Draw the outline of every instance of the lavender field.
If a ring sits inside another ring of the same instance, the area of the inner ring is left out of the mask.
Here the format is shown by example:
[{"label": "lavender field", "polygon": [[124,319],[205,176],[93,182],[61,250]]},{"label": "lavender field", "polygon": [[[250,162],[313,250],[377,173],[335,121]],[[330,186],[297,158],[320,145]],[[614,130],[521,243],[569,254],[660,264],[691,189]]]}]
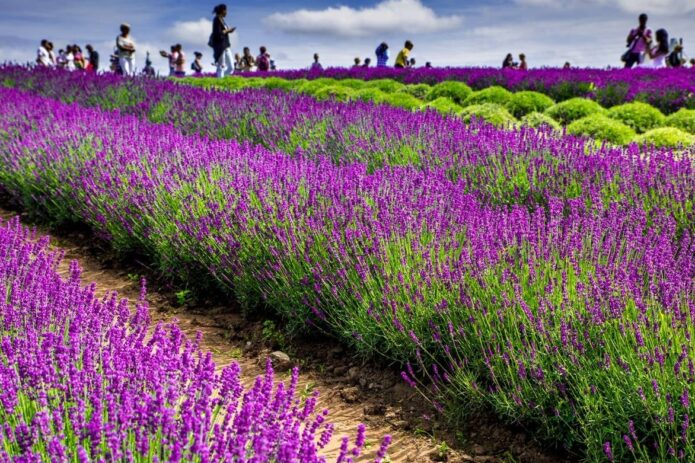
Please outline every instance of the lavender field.
[{"label": "lavender field", "polygon": [[[484,405],[504,422],[523,423],[541,440],[587,461],[695,461],[695,432],[689,421],[695,414],[695,343],[695,159],[692,145],[669,149],[631,143],[621,147],[541,127],[495,127],[483,121],[358,101],[319,100],[293,91],[247,88],[234,92],[193,87],[163,80],[133,79],[6,66],[0,69],[0,185],[26,209],[57,223],[86,223],[119,252],[138,251],[165,278],[233,296],[248,310],[271,308],[295,337],[322,331],[358,353],[401,366],[403,379],[441,411]],[[183,461],[228,461],[225,452],[257,452],[248,461],[317,461],[325,430],[313,409],[297,408],[292,388],[276,387],[271,373],[244,395],[231,369],[218,377],[202,355],[197,369],[181,360],[199,355],[198,348],[177,336],[175,327],[158,327],[152,342],[146,344],[147,318],[143,309],[132,315],[115,301],[101,303],[50,273],[55,258],[14,223],[1,228],[6,303],[1,311],[0,380],[9,385],[0,396],[4,459],[33,452],[36,461],[49,461],[66,447],[89,453],[82,461],[115,458],[129,450],[142,462],[152,453]],[[118,373],[125,347],[159,365],[126,386]],[[124,403],[147,404],[153,399],[153,425],[131,422]],[[245,403],[265,409],[260,423],[242,418]],[[46,348],[56,363],[46,370],[34,360]],[[206,411],[202,422],[183,419],[193,409]],[[672,112],[690,105],[687,100],[668,99]],[[170,392],[157,392],[161,374],[169,377]],[[214,427],[216,413],[228,413],[223,430]],[[561,71],[537,84],[563,82]],[[32,367],[18,368],[18,348]],[[83,417],[103,414],[110,419],[93,423]],[[76,403],[75,416],[59,403]],[[125,334],[137,341],[121,347]],[[289,450],[278,444],[286,434]]]}]

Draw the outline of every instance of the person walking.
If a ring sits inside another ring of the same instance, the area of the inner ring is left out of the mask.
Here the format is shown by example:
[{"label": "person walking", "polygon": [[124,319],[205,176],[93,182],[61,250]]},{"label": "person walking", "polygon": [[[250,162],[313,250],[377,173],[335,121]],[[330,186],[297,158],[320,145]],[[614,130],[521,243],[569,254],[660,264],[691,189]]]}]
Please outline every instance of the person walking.
[{"label": "person walking", "polygon": [[78,45],[74,44],[73,47],[75,65],[76,69],[81,70],[85,70],[86,68],[86,61],[81,49]]},{"label": "person walking", "polygon": [[159,51],[160,56],[168,59],[169,77],[173,77],[175,73],[175,68],[176,64],[175,64],[178,57],[176,50],[176,45],[172,45],[170,48],[170,52],[166,52],[164,49]]},{"label": "person walking", "polygon": [[50,54],[49,49],[48,40],[45,39],[40,41],[40,46],[37,51],[36,63],[40,66],[48,67],[51,66]]},{"label": "person walking", "polygon": [[75,57],[74,50],[72,45],[68,45],[66,46],[65,55],[65,63],[64,68],[69,71],[73,71],[76,70],[75,61]]},{"label": "person walking", "polygon": [[88,60],[87,71],[97,73],[99,69],[99,53],[95,50],[91,44],[87,44],[85,48],[88,53]]},{"label": "person walking", "polygon": [[116,40],[116,44],[120,67],[124,76],[134,76],[135,71],[134,66],[135,43],[130,35],[131,28],[129,24],[125,23],[120,26],[121,33]]},{"label": "person walking", "polygon": [[228,76],[232,74],[234,69],[230,47],[231,47],[229,35],[235,31],[237,27],[229,27],[226,25],[225,18],[228,12],[226,4],[219,4],[213,9],[214,17],[213,22],[212,33],[210,37],[209,44],[213,49],[213,59],[217,67],[216,77],[221,78],[223,75],[223,67],[224,69],[224,76]]},{"label": "person walking", "polygon": [[663,28],[656,31],[656,46],[652,47],[647,46],[645,55],[649,57],[650,61],[644,61],[638,65],[638,67],[655,68],[662,68],[667,67],[666,59],[669,53],[669,39],[668,32]]},{"label": "person walking", "polygon": [[625,63],[624,68],[631,68],[637,64],[641,64],[644,58],[644,54],[649,47],[652,35],[652,31],[647,28],[648,15],[643,13],[638,17],[639,23],[638,27],[630,31],[626,39],[628,50],[623,54],[622,59]]},{"label": "person walking", "polygon": [[175,45],[176,58],[174,64],[174,76],[179,77],[185,77],[185,54],[180,43]]},{"label": "person walking", "polygon": [[389,55],[388,50],[389,48],[387,43],[382,42],[375,51],[376,59],[377,57],[377,67],[386,67],[389,59]]},{"label": "person walking", "polygon": [[315,53],[313,56],[314,61],[310,67],[310,70],[315,71],[323,71],[323,67],[320,62],[319,59],[319,54]]},{"label": "person walking", "polygon": [[271,64],[270,55],[267,51],[267,49],[264,45],[259,48],[260,53],[256,59],[257,71],[262,72],[268,72],[271,68]]},{"label": "person walking", "polygon": [[409,66],[409,55],[414,47],[413,43],[409,40],[406,40],[403,48],[397,56],[395,63],[395,68],[401,68],[399,69],[405,68]]}]

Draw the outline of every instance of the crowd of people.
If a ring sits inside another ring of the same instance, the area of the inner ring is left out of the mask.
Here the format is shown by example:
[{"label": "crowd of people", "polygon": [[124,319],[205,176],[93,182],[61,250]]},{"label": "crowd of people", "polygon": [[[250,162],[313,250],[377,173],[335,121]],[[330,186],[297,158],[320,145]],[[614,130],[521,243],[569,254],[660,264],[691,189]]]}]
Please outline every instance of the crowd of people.
[{"label": "crowd of people", "polygon": [[[684,54],[682,41],[669,41],[669,33],[662,28],[653,33],[647,26],[648,16],[642,13],[638,19],[638,26],[630,31],[627,37],[627,50],[621,57],[625,68],[640,67],[660,68],[665,67],[681,67],[688,64],[695,68],[695,58],[688,60]],[[218,4],[213,10],[212,31],[207,44],[213,51],[212,55],[217,77],[228,76],[236,72],[264,72],[276,70],[275,62],[265,46],[260,46],[258,55],[254,56],[248,47],[244,47],[242,54],[237,53],[232,56],[230,35],[236,31],[236,27],[227,26],[226,19],[229,10],[225,4]],[[43,39],[35,57],[37,65],[63,68],[69,70],[99,71],[99,53],[90,45],[85,45],[86,55],[77,44],[69,45],[55,53],[53,43]],[[110,57],[110,71],[129,76],[136,75],[135,63],[136,43],[130,34],[131,26],[125,23],[120,25],[120,33],[116,38],[113,53]],[[169,51],[161,50],[159,55],[168,60],[169,76],[181,77],[186,75],[186,57],[181,44],[173,44]],[[407,39],[396,56],[393,67],[400,69],[416,67],[416,60],[411,55],[415,43]],[[514,61],[513,53],[508,53],[502,63],[502,69],[528,70],[528,64],[524,52],[518,55],[519,61]],[[389,44],[382,42],[375,49],[376,67],[390,67]],[[196,50],[190,68],[196,76],[203,73],[203,53]],[[355,57],[352,68],[369,68],[372,64],[371,56],[365,58]],[[142,74],[149,76],[157,75],[148,52]],[[315,53],[309,68],[313,70],[323,70],[319,55]],[[570,62],[564,62],[564,70],[571,67]],[[425,67],[430,68],[432,63],[426,62]]]}]

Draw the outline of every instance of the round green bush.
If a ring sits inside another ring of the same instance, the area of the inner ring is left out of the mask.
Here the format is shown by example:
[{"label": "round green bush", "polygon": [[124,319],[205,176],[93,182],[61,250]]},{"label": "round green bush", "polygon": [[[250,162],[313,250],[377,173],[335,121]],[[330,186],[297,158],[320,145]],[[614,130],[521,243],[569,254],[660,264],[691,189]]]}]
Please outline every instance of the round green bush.
[{"label": "round green bush", "polygon": [[293,87],[292,81],[276,77],[271,77],[263,79],[263,87],[270,89],[279,89],[288,90]]},{"label": "round green bush", "polygon": [[463,108],[459,105],[455,103],[450,99],[446,97],[440,97],[422,106],[421,109],[432,109],[437,111],[442,114],[458,114]]},{"label": "round green bush", "polygon": [[561,130],[561,125],[556,121],[550,117],[540,112],[532,112],[522,117],[520,121],[522,125],[525,125],[530,127],[537,128],[544,126],[548,126],[555,130]]},{"label": "round green bush", "polygon": [[323,100],[334,99],[338,101],[344,102],[349,100],[353,98],[354,94],[354,90],[346,87],[336,85],[334,86],[326,86],[316,91],[313,95],[319,100]]},{"label": "round green bush", "polygon": [[695,135],[695,109],[689,109],[683,108],[678,111],[666,117],[664,124],[665,126],[677,128],[689,133]]},{"label": "round green bush", "polygon": [[565,125],[593,114],[602,113],[606,111],[599,104],[592,100],[577,97],[556,104],[548,108],[545,112],[546,114],[563,125]]},{"label": "round green bush", "polygon": [[646,103],[640,102],[632,102],[616,106],[610,108],[607,113],[608,117],[619,121],[633,128],[638,133],[643,133],[649,130],[662,126],[665,120],[665,116],[656,108]]},{"label": "round green bush", "polygon": [[424,99],[432,87],[427,84],[411,84],[405,86],[398,91],[401,93],[405,93],[413,96],[419,99]]},{"label": "round green bush", "polygon": [[533,112],[542,112],[556,103],[551,98],[544,94],[533,91],[520,91],[512,95],[511,99],[507,102],[506,107],[509,112],[517,118]]},{"label": "round green bush", "polygon": [[386,93],[394,93],[402,89],[405,85],[401,83],[391,79],[375,79],[377,80],[366,81],[364,87],[367,88],[377,88],[381,90]]},{"label": "round green bush", "polygon": [[475,104],[492,103],[502,105],[506,105],[512,97],[512,93],[504,88],[497,86],[493,86],[471,93],[465,100],[462,105],[466,106]]},{"label": "round green bush", "polygon": [[695,135],[693,135],[677,128],[669,127],[664,127],[651,130],[641,135],[635,136],[634,141],[638,143],[659,148],[667,148],[688,147],[695,144]]},{"label": "round green bush", "polygon": [[314,80],[309,80],[295,87],[295,91],[306,94],[312,95],[321,89],[329,85],[319,79]]},{"label": "round green bush", "polygon": [[404,93],[399,92],[391,94],[387,94],[383,100],[387,104],[405,109],[411,110],[415,110],[421,107],[423,103],[423,101],[411,95]]},{"label": "round green bush", "polygon": [[353,99],[367,102],[371,102],[378,103],[383,102],[388,95],[382,91],[377,88],[365,88],[358,90],[354,91]]},{"label": "round green bush", "polygon": [[488,123],[498,127],[504,127],[516,122],[516,119],[508,112],[506,108],[498,104],[492,103],[482,103],[465,107],[460,114],[465,123],[470,123],[474,116],[477,119],[483,119]]},{"label": "round green bush", "polygon": [[602,114],[593,114],[577,120],[567,126],[567,133],[575,135],[582,135],[591,137],[600,140],[604,140],[616,144],[622,145],[627,144],[633,140],[636,134],[632,128],[616,120],[610,118]]},{"label": "round green bush", "polygon": [[350,88],[355,89],[360,89],[364,87],[365,87],[366,82],[362,80],[358,79],[341,79],[343,80],[339,80],[335,83],[341,86]]},{"label": "round green bush", "polygon": [[462,82],[454,81],[444,81],[433,86],[430,91],[426,94],[425,99],[428,101],[435,101],[437,98],[446,97],[450,99],[457,104],[462,105],[465,100],[472,94],[472,90],[469,86]]}]

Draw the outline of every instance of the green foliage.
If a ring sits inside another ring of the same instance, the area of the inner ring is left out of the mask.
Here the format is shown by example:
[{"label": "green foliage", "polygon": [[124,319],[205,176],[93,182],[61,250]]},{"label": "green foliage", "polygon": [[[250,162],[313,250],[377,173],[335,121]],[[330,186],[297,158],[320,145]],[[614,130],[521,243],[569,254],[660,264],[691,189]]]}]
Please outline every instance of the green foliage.
[{"label": "green foliage", "polygon": [[363,88],[363,89],[355,91],[353,95],[353,99],[361,101],[378,103],[383,102],[388,95],[389,94],[385,93],[377,88]]},{"label": "green foliage", "polygon": [[634,138],[634,141],[640,144],[645,144],[649,146],[654,146],[658,148],[669,148],[688,147],[695,144],[695,136],[677,128],[669,127],[664,127],[651,130]]},{"label": "green foliage", "polygon": [[327,86],[336,84],[334,79],[316,79],[314,80],[309,80],[295,88],[296,92],[312,95],[321,89]]},{"label": "green foliage", "polygon": [[378,79],[374,80],[368,81],[365,84],[365,88],[377,88],[387,93],[393,93],[398,91],[405,87],[405,85],[401,83],[391,79]]},{"label": "green foliage", "polygon": [[501,105],[505,105],[512,99],[512,93],[504,88],[497,86],[492,86],[487,88],[471,93],[466,99],[462,105],[466,106],[485,103],[493,103]]},{"label": "green foliage", "polygon": [[383,102],[393,106],[399,107],[404,109],[413,110],[419,109],[422,105],[423,101],[413,96],[406,93],[397,92],[392,94],[386,94]]},{"label": "green foliage", "polygon": [[580,119],[573,122],[567,126],[567,133],[575,135],[582,135],[591,137],[600,140],[604,140],[616,144],[623,145],[629,143],[636,135],[634,130],[628,126],[616,120],[609,118],[602,114],[594,114]]},{"label": "green foliage", "polygon": [[320,89],[313,94],[319,100],[323,100],[334,99],[343,102],[348,101],[352,98],[354,94],[353,90],[349,88],[335,85],[337,86],[327,86]]},{"label": "green foliage", "polygon": [[447,81],[434,85],[424,98],[428,101],[433,101],[442,97],[447,97],[457,104],[462,105],[467,98],[472,94],[472,90],[469,86],[462,82],[454,81]]},{"label": "green foliage", "polygon": [[458,114],[463,108],[455,103],[450,99],[446,97],[440,97],[435,100],[430,102],[426,104],[421,107],[423,109],[433,109],[437,111],[442,114]]},{"label": "green foliage", "polygon": [[294,86],[290,80],[275,77],[264,78],[262,83],[264,88],[273,89],[278,89],[289,90]]},{"label": "green foliage", "polygon": [[576,97],[556,104],[547,109],[544,114],[546,114],[563,125],[566,125],[572,122],[586,117],[590,115],[605,112],[605,109],[603,108],[597,103],[595,101]]},{"label": "green foliage", "polygon": [[610,108],[607,113],[608,117],[619,121],[632,128],[638,133],[643,133],[654,128],[662,126],[665,120],[665,116],[656,108],[646,103],[640,102],[631,102]]},{"label": "green foliage", "polygon": [[190,290],[186,289],[185,290],[181,290],[175,293],[176,301],[176,302],[178,306],[182,306],[189,302],[190,301],[192,297],[192,293]]},{"label": "green foliage", "polygon": [[341,86],[353,89],[359,89],[364,88],[366,83],[364,80],[356,79],[341,79],[343,80],[338,80],[336,83]]},{"label": "green foliage", "polygon": [[409,94],[419,99],[425,99],[426,96],[430,91],[432,87],[427,84],[410,84],[412,85],[407,85],[398,91],[404,93]]},{"label": "green foliage", "polygon": [[538,128],[542,126],[548,126],[553,129],[557,130],[561,130],[562,126],[556,121],[547,115],[540,112],[532,112],[522,117],[520,121],[522,125],[524,125],[535,128]]},{"label": "green foliage", "polygon": [[519,91],[521,92],[514,93],[506,105],[507,110],[514,116],[518,118],[533,112],[543,112],[555,103],[551,98],[544,94],[533,91]]},{"label": "green foliage", "polygon": [[470,123],[474,116],[477,119],[483,119],[487,122],[497,127],[505,127],[517,121],[503,106],[492,103],[484,103],[465,107],[460,114],[466,123]]},{"label": "green foliage", "polygon": [[665,118],[664,124],[665,126],[677,128],[689,133],[695,135],[695,110],[683,108]]}]

